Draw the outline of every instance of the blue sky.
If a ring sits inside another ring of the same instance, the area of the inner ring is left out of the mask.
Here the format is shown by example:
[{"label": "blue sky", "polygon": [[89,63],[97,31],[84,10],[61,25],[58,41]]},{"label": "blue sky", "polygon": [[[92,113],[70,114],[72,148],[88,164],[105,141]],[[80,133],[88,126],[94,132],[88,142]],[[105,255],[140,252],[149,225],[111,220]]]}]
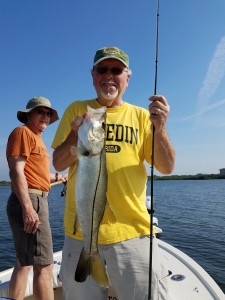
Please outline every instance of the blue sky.
[{"label": "blue sky", "polygon": [[[16,117],[17,111],[24,108],[28,100],[34,96],[41,95],[49,98],[61,117],[68,104],[77,99],[85,100],[96,96],[92,83],[90,72],[95,51],[103,46],[114,45],[120,47],[129,54],[132,73],[129,86],[124,96],[125,101],[147,108],[149,98],[154,92],[155,44],[156,18],[156,0],[141,0],[137,1],[123,0],[106,1],[97,0],[0,0],[0,96],[2,108],[0,112],[0,180],[8,180],[8,169],[5,154],[5,150],[8,136],[13,129],[20,124]],[[225,167],[225,20],[225,0],[190,0],[186,1],[170,0],[161,0],[159,22],[159,52],[157,93],[166,96],[171,107],[168,123],[169,135],[176,149],[176,164],[173,174],[218,173],[220,168]],[[43,138],[51,154],[51,144],[58,122],[48,127],[44,133]]]}]

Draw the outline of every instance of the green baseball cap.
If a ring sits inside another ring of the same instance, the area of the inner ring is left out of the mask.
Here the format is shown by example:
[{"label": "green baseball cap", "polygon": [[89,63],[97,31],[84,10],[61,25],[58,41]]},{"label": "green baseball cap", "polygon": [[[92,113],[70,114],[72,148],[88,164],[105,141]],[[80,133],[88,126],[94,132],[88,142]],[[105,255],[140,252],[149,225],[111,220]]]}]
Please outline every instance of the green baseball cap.
[{"label": "green baseball cap", "polygon": [[110,59],[111,58],[116,59],[120,61],[128,68],[129,68],[129,58],[127,54],[125,52],[118,48],[113,46],[107,46],[109,47],[105,47],[98,50],[97,51],[94,58],[94,66],[98,64],[100,62],[106,59]]},{"label": "green baseball cap", "polygon": [[48,99],[41,96],[37,96],[29,100],[26,106],[26,109],[18,111],[17,113],[17,117],[19,121],[25,124],[26,124],[27,120],[27,113],[28,113],[32,110],[38,107],[45,107],[51,109],[52,114],[49,124],[50,124],[58,120],[59,119],[57,111],[53,108],[52,109],[51,104],[49,100]]}]

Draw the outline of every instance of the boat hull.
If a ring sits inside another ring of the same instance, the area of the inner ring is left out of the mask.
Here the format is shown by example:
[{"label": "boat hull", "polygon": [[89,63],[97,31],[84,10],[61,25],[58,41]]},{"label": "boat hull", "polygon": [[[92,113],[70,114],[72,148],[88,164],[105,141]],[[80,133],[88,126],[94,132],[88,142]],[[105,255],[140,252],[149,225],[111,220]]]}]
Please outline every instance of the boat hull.
[{"label": "boat hull", "polygon": [[[159,239],[158,242],[164,269],[168,270],[168,274],[166,278],[169,294],[171,300],[211,300],[225,300],[225,295],[216,283],[205,270],[192,259],[181,251],[167,243]],[[53,285],[55,297],[54,299],[57,300],[61,299],[62,290],[61,283],[58,279],[59,270],[60,270],[62,251],[54,253]],[[8,292],[9,282],[13,269],[12,268],[0,273],[0,297],[8,297]],[[26,300],[33,300],[33,291],[32,282],[33,274],[31,270],[29,275],[26,293]],[[109,289],[108,300],[119,300],[116,296],[111,287]]]}]

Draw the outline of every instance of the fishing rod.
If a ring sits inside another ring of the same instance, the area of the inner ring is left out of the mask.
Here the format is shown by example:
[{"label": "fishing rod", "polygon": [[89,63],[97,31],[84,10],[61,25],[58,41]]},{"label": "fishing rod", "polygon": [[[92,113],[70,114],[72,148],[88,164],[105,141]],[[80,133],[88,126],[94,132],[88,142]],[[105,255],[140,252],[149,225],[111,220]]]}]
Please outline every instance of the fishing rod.
[{"label": "fishing rod", "polygon": [[[152,265],[153,251],[152,247],[153,241],[153,225],[152,227],[153,221],[153,217],[154,211],[153,207],[154,185],[154,179],[153,181],[154,173],[154,146],[155,128],[153,124],[152,125],[152,155],[151,174],[151,178],[150,207],[150,240],[149,261],[149,282],[148,299],[151,300],[152,290]],[[158,94],[157,93],[157,88],[158,68],[158,46],[159,26],[159,0],[157,0],[157,4],[156,25],[156,31],[155,52],[155,68],[154,89],[154,95]]]}]

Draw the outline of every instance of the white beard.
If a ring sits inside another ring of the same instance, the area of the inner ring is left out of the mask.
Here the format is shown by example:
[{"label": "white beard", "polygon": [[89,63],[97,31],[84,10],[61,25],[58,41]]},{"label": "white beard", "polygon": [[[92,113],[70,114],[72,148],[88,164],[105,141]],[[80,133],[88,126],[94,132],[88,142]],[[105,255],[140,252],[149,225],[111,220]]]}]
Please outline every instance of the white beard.
[{"label": "white beard", "polygon": [[116,92],[112,94],[108,93],[110,92],[106,93],[105,94],[102,90],[101,93],[102,97],[106,100],[114,100],[118,95],[118,90],[116,90]]}]

